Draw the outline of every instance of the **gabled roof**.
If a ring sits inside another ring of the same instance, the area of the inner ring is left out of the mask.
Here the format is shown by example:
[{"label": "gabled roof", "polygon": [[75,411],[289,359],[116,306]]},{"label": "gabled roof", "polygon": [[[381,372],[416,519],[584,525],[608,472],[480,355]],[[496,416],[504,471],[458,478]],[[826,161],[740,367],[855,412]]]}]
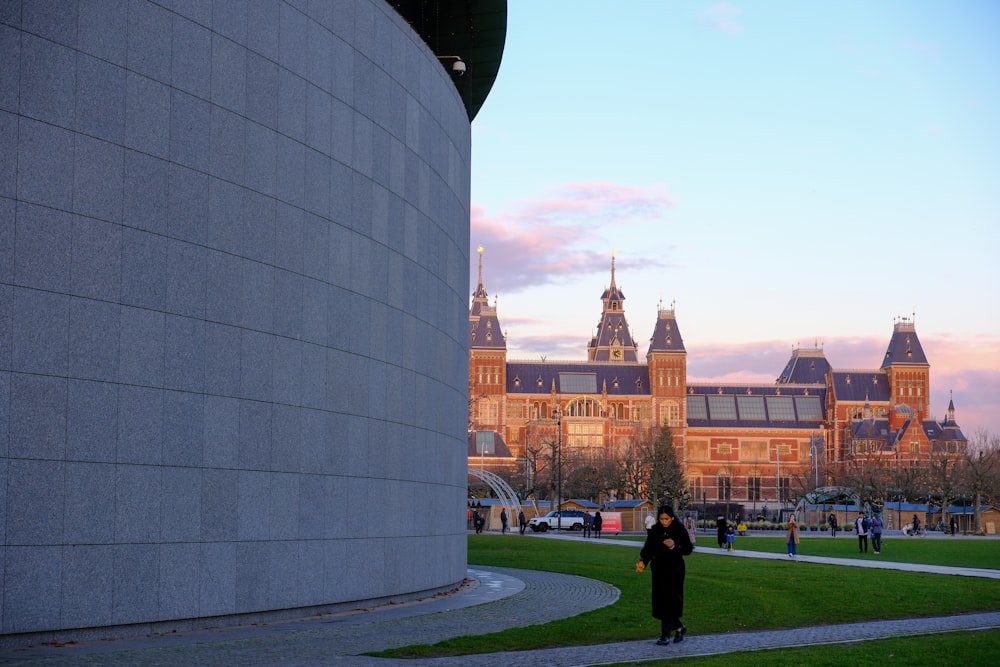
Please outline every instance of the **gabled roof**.
[{"label": "gabled roof", "polygon": [[879,451],[888,452],[892,451],[897,440],[897,434],[891,429],[888,419],[861,419],[848,422],[847,427],[849,434],[848,439],[874,441],[879,443]]},{"label": "gabled roof", "polygon": [[881,368],[903,365],[929,366],[928,362],[915,332],[915,326],[912,320],[908,318],[901,318],[895,323],[893,334],[890,340]]},{"label": "gabled roof", "polygon": [[925,434],[928,440],[932,442],[937,441],[961,441],[966,442],[967,438],[958,426],[947,421],[939,423],[934,420],[930,419],[924,421],[922,425]]},{"label": "gabled roof", "polygon": [[818,348],[806,349],[798,348],[793,351],[790,359],[776,381],[782,383],[807,384],[826,384],[826,374],[832,369],[822,349]]}]

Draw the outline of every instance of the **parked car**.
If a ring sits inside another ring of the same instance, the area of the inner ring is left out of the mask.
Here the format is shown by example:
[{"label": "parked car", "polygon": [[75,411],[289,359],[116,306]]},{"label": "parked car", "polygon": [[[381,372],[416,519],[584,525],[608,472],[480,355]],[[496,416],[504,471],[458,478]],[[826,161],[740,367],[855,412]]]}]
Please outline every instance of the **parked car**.
[{"label": "parked car", "polygon": [[545,532],[550,529],[555,530],[559,528],[561,515],[561,528],[564,530],[582,530],[584,523],[584,512],[577,510],[564,510],[562,511],[550,511],[546,515],[539,517],[535,517],[529,520],[529,526],[535,532]]}]

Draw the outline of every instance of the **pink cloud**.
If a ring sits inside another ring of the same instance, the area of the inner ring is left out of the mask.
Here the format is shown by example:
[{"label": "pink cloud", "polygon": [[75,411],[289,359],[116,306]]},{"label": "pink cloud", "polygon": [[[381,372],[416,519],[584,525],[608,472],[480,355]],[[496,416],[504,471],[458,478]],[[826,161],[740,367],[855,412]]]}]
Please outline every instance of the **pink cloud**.
[{"label": "pink cloud", "polygon": [[[599,234],[612,222],[617,226],[659,219],[676,202],[660,185],[644,188],[603,183],[564,184],[540,198],[520,201],[516,209],[491,215],[480,205],[471,206],[471,241],[473,249],[482,244],[486,253],[485,261],[493,268],[487,289],[515,292],[544,284],[560,282],[581,275],[608,270],[613,243],[608,239],[606,252],[595,252],[589,248],[600,247],[603,241]],[[668,266],[661,255],[629,258],[637,266]],[[473,287],[477,280],[477,261],[474,251],[470,279]],[[601,221],[603,225],[594,225],[595,220]]]},{"label": "pink cloud", "polygon": [[739,33],[743,31],[743,26],[737,22],[742,13],[741,9],[727,3],[718,3],[703,12],[697,14],[698,19],[712,25],[717,29],[724,32],[733,33]]}]

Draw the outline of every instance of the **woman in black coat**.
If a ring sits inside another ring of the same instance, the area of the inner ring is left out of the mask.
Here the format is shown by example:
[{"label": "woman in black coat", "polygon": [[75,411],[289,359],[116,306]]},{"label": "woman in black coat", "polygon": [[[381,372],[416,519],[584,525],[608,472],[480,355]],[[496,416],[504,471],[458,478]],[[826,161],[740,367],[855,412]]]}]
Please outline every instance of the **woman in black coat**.
[{"label": "woman in black coat", "polygon": [[652,571],[652,615],[661,621],[661,635],[656,644],[664,645],[670,643],[670,636],[674,633],[674,643],[682,642],[687,629],[681,621],[683,610],[683,592],[685,573],[685,563],[682,557],[692,553],[693,547],[686,529],[676,518],[672,507],[664,505],[659,508],[657,523],[647,530],[647,538],[640,553],[640,559],[635,568],[640,574],[648,564]]}]

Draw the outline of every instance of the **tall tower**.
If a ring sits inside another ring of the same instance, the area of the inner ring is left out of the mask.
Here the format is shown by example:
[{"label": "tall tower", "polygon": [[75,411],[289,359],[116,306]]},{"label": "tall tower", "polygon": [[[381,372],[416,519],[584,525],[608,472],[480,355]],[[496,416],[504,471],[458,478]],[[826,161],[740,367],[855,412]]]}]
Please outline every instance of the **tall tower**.
[{"label": "tall tower", "polygon": [[649,373],[650,391],[653,401],[654,416],[657,424],[667,424],[677,433],[684,425],[686,418],[685,402],[687,380],[686,375],[686,350],[677,324],[674,304],[669,309],[659,306],[657,316],[657,320],[646,356]]},{"label": "tall tower", "polygon": [[613,253],[612,258],[610,287],[606,288],[601,297],[602,303],[602,314],[597,327],[597,332],[590,342],[588,349],[588,361],[637,362],[637,346],[633,340],[625,317],[623,304],[625,296],[615,283],[615,259]]},{"label": "tall tower", "polygon": [[[918,424],[928,417],[930,396],[929,375],[930,366],[923,351],[915,330],[913,318],[900,317],[895,321],[893,334],[889,343],[881,368],[886,374],[890,391],[890,414],[902,416],[911,412]],[[892,428],[898,428],[899,424],[891,423]]]},{"label": "tall tower", "polygon": [[477,248],[479,258],[477,287],[474,293],[469,315],[470,354],[469,359],[469,429],[476,423],[480,430],[497,430],[502,422],[501,415],[506,389],[506,369],[507,351],[505,338],[501,330],[495,305],[491,306],[483,282],[483,246]]}]

